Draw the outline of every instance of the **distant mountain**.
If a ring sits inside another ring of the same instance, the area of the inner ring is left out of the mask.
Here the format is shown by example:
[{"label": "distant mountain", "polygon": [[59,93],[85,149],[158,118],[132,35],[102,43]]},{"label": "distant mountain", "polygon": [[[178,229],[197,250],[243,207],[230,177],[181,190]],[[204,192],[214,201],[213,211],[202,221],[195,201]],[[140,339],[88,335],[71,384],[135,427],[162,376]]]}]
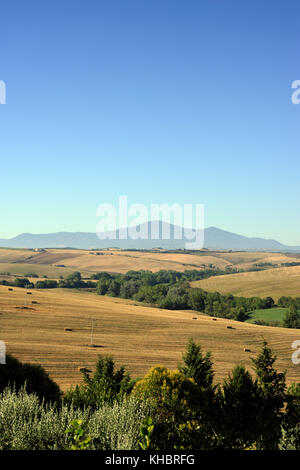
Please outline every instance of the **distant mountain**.
[{"label": "distant mountain", "polygon": [[[191,241],[184,238],[178,239],[178,233],[182,228],[164,222],[157,222],[158,237],[154,239],[123,239],[124,229],[120,229],[116,231],[116,239],[109,238],[105,238],[113,235],[112,231],[101,234],[100,240],[95,233],[77,232],[64,232],[45,234],[36,234],[24,233],[10,239],[0,239],[0,247],[23,248],[65,248],[90,249],[116,247],[124,249],[148,249],[160,247],[166,249],[181,249],[185,248],[185,242]],[[251,238],[233,233],[214,227],[209,227],[204,230],[204,248],[211,249],[231,250],[262,251],[300,252],[300,246],[287,246],[273,239],[255,238]],[[135,227],[136,231],[151,233],[150,222]],[[170,235],[169,239],[164,239],[162,235],[170,230]]]},{"label": "distant mountain", "polygon": [[205,247],[211,249],[241,250],[260,251],[300,251],[300,246],[287,246],[275,240],[253,237],[248,237],[225,231],[215,227],[210,227],[205,230]]}]

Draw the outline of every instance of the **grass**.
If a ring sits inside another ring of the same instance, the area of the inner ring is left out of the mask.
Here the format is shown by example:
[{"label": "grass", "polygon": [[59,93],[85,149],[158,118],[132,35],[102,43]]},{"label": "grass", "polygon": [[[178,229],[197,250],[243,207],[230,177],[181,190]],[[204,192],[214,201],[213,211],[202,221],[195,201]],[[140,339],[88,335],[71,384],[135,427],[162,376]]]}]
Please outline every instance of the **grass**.
[{"label": "grass", "polygon": [[[219,381],[227,375],[237,363],[242,363],[251,370],[251,359],[259,350],[264,337],[278,357],[277,366],[279,370],[287,370],[287,382],[299,380],[299,366],[292,364],[291,357],[293,352],[291,345],[294,340],[299,338],[299,331],[287,329],[262,326],[222,319],[215,321],[204,315],[198,315],[190,311],[172,311],[137,305],[128,300],[98,296],[92,293],[61,289],[45,290],[32,290],[32,296],[26,296],[24,289],[15,288],[10,292],[6,286],[0,286],[0,339],[6,343],[7,351],[23,361],[41,364],[64,391],[81,380],[79,366],[93,369],[99,354],[109,354],[113,356],[117,366],[124,364],[133,377],[142,377],[152,366],[160,364],[172,369],[176,369],[190,337],[202,345],[203,350],[212,352],[216,380]],[[93,342],[96,347],[90,348],[92,319],[94,322]],[[25,297],[28,309],[24,309]],[[250,349],[251,353],[245,352],[244,348]],[[228,325],[232,325],[234,329],[227,329]],[[72,331],[64,330],[72,327]],[[32,304],[33,300],[39,304]]]},{"label": "grass", "polygon": [[217,291],[223,294],[230,294],[248,297],[256,296],[263,297],[271,296],[276,302],[282,295],[294,297],[300,296],[300,265],[293,267],[285,267],[269,269],[263,271],[239,273],[231,275],[220,276],[198,281],[191,282],[191,287],[199,287],[208,291]]},{"label": "grass", "polygon": [[268,309],[255,310],[251,312],[250,313],[250,318],[246,321],[253,324],[255,320],[262,320],[267,322],[278,321],[281,323],[285,314],[287,310],[287,308],[275,307],[274,308]]}]

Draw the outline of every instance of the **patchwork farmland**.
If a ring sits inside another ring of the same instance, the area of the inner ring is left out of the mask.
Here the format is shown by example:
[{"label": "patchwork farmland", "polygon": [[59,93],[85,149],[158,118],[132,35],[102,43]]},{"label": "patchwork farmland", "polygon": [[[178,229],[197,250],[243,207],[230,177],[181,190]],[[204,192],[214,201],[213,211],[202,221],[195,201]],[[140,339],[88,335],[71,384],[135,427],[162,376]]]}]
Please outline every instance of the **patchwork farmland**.
[{"label": "patchwork farmland", "polygon": [[[190,336],[201,344],[204,351],[212,351],[215,368],[215,375],[217,382],[226,376],[237,363],[242,363],[251,368],[251,358],[257,353],[264,337],[278,356],[277,367],[281,370],[287,370],[287,381],[291,382],[299,379],[299,368],[291,362],[291,343],[300,337],[297,330],[261,326],[218,318],[216,322],[210,317],[190,311],[171,311],[139,305],[131,301],[103,296],[98,296],[93,293],[62,289],[44,290],[32,290],[32,295],[27,297],[24,289],[14,288],[10,292],[6,286],[0,286],[0,321],[1,339],[7,343],[7,351],[23,361],[41,364],[64,391],[81,380],[80,367],[94,368],[98,354],[112,354],[117,365],[124,364],[133,376],[142,377],[152,365],[161,364],[175,370]],[[94,324],[93,340],[94,347],[90,346],[92,320]],[[243,350],[250,349],[250,353]]]}]

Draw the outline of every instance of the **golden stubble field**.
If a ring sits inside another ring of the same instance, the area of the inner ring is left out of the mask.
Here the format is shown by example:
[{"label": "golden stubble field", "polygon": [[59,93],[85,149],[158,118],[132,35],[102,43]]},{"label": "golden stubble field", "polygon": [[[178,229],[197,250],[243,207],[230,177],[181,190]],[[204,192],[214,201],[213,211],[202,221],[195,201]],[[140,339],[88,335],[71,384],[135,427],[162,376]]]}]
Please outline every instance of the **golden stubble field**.
[{"label": "golden stubble field", "polygon": [[[6,286],[0,286],[0,339],[6,342],[7,351],[23,361],[41,364],[64,391],[82,380],[78,367],[94,368],[98,354],[112,354],[118,367],[123,363],[134,377],[142,377],[151,366],[161,364],[175,370],[190,336],[202,346],[204,351],[212,351],[217,382],[228,374],[234,365],[241,363],[251,368],[250,356],[254,357],[259,350],[262,339],[266,339],[278,357],[277,366],[279,370],[287,369],[288,383],[299,381],[300,365],[294,365],[291,360],[292,350],[291,345],[294,340],[300,339],[300,331],[280,328],[265,327],[220,319],[213,322],[212,318],[189,311],[172,311],[152,308],[121,299],[98,296],[92,293],[59,289],[32,291],[32,295],[26,295],[24,289],[15,288],[10,292]],[[92,319],[94,323],[93,343],[98,347],[90,348]],[[244,348],[250,349],[252,353],[244,352]],[[227,329],[227,325],[231,325],[235,329]],[[25,298],[28,309],[24,309]],[[73,331],[64,331],[70,327]],[[192,319],[197,315],[197,320]]]},{"label": "golden stubble field", "polygon": [[230,294],[248,297],[256,296],[263,297],[270,296],[277,301],[279,297],[284,296],[300,297],[300,266],[288,267],[275,268],[262,271],[239,273],[231,275],[226,275],[213,277],[198,281],[191,282],[191,287],[199,287],[208,291],[217,291],[224,294]]},{"label": "golden stubble field", "polygon": [[287,255],[281,253],[231,252],[204,251],[193,254],[176,252],[170,253],[165,251],[157,252],[146,252],[124,251],[113,249],[96,252],[87,250],[61,249],[48,249],[41,253],[30,250],[22,250],[0,249],[0,272],[11,272],[12,274],[23,275],[29,272],[35,273],[41,276],[46,275],[51,278],[68,275],[73,271],[81,271],[84,276],[101,271],[124,273],[130,270],[150,270],[154,272],[163,269],[181,271],[188,269],[203,269],[212,266],[223,269],[227,266],[247,269],[260,262],[277,264],[294,261]]}]

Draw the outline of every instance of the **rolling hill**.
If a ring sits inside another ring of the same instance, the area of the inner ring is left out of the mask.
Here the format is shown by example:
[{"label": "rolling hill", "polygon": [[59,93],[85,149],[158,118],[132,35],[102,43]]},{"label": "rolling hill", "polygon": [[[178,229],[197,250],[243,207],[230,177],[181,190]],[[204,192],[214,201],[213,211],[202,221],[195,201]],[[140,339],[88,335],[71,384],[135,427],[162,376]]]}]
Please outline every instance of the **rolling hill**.
[{"label": "rolling hill", "polygon": [[[216,382],[222,380],[237,363],[242,363],[251,371],[251,357],[257,355],[264,337],[277,355],[276,367],[280,370],[287,370],[287,382],[299,381],[299,366],[292,364],[291,357],[293,350],[290,344],[300,336],[296,330],[253,325],[219,318],[215,321],[210,317],[190,311],[170,311],[137,304],[132,301],[96,295],[92,293],[57,289],[44,291],[40,290],[32,291],[32,295],[28,296],[26,309],[24,309],[25,295],[24,289],[15,288],[10,292],[6,286],[0,286],[0,322],[1,340],[6,342],[7,351],[23,361],[41,364],[55,381],[65,390],[81,381],[80,367],[87,367],[93,369],[99,354],[111,354],[119,367],[123,363],[134,377],[141,377],[154,365],[160,364],[175,370],[190,337],[202,345],[203,351],[211,351],[214,365]],[[90,347],[92,319],[94,323],[93,342],[96,347]],[[228,324],[234,329],[227,329]],[[243,350],[250,349],[250,353]]]},{"label": "rolling hill", "polygon": [[[44,234],[35,234],[25,233],[10,239],[0,239],[0,247],[23,248],[64,248],[69,247],[83,249],[118,247],[124,249],[150,249],[158,247],[166,249],[185,249],[186,238],[176,239],[176,226],[163,222],[159,222],[159,238],[153,239],[120,239],[120,231],[116,230],[116,237],[110,232],[101,235],[102,240],[97,237],[96,233],[74,232],[64,232]],[[204,247],[208,249],[264,251],[300,251],[300,246],[287,246],[275,240],[260,238],[252,238],[236,234],[214,227],[209,227],[204,230]],[[138,231],[145,229],[150,234],[150,222],[137,226]],[[163,230],[170,233],[170,239],[162,239],[162,233]],[[104,239],[105,236],[114,238]]]},{"label": "rolling hill", "polygon": [[15,275],[23,275],[27,273],[35,273],[41,276],[45,275],[58,278],[60,275],[65,276],[74,271],[80,271],[82,275],[88,277],[92,273],[103,271],[124,273],[130,270],[149,270],[155,272],[162,269],[179,271],[209,268],[213,267],[223,269],[227,267],[247,270],[261,264],[279,265],[300,260],[291,258],[289,254],[266,252],[230,252],[205,250],[194,252],[182,252],[178,251],[170,252],[162,250],[158,251],[130,251],[113,249],[98,251],[94,251],[75,249],[50,249],[39,251],[16,249],[0,249],[0,275],[8,272]]},{"label": "rolling hill", "polygon": [[199,287],[208,291],[217,291],[223,294],[231,294],[239,296],[251,297],[255,296],[264,297],[271,296],[276,301],[279,297],[284,296],[300,297],[300,266],[295,266],[291,267],[285,267],[263,270],[265,271],[239,273],[219,276],[190,283],[192,287]]}]

